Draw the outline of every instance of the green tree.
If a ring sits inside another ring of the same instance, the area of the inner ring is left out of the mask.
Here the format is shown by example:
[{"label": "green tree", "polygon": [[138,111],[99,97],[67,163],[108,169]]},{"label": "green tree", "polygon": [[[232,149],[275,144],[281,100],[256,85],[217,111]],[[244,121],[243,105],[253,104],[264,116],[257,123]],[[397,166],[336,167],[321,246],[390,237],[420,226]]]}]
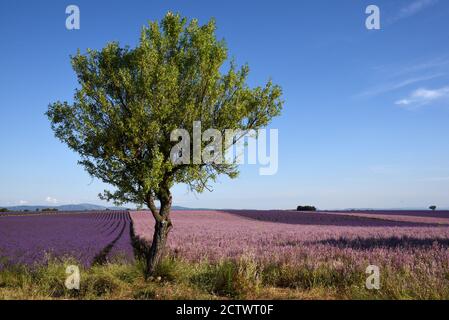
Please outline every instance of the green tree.
[{"label": "green tree", "polygon": [[[159,262],[171,227],[170,212],[172,201],[171,187],[179,182],[186,184],[194,191],[201,192],[208,188],[208,181],[214,181],[218,175],[225,174],[234,179],[238,173],[238,167],[233,163],[176,164],[170,160],[170,152],[173,144],[170,140],[170,133],[175,129],[185,129],[192,133],[194,121],[201,121],[202,128],[215,128],[222,132],[226,129],[247,131],[252,129],[256,130],[267,125],[273,117],[279,115],[282,107],[281,88],[270,81],[261,87],[250,88],[246,82],[249,71],[248,65],[237,68],[234,62],[230,62],[226,72],[222,72],[228,60],[227,48],[223,40],[217,40],[215,21],[211,19],[206,25],[200,25],[196,19],[188,20],[180,15],[168,13],[160,22],[152,22],[142,29],[139,43],[135,48],[121,47],[115,42],[109,43],[101,50],[88,50],[86,54],[78,53],[70,59],[81,88],[76,90],[73,103],[57,102],[50,104],[47,113],[56,137],[82,156],[80,162],[89,174],[113,186],[113,191],[105,190],[99,197],[117,204],[132,203],[147,205],[155,220],[153,240],[147,260],[147,274],[151,274]],[[157,200],[160,204],[159,210],[156,205]]]},{"label": "green tree", "polygon": [[297,211],[316,211],[316,207],[308,205],[304,205],[306,206],[297,206]]},{"label": "green tree", "polygon": [[435,211],[437,207],[438,206],[432,205],[428,207],[430,208],[429,209],[433,211]]}]

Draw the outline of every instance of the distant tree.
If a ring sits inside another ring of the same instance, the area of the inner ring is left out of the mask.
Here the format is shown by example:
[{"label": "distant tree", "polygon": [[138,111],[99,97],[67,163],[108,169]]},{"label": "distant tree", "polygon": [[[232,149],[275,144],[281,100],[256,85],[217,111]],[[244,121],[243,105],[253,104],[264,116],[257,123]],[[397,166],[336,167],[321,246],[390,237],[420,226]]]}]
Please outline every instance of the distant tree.
[{"label": "distant tree", "polygon": [[429,206],[429,209],[433,211],[434,211],[438,208],[437,207],[436,205],[433,205]]},{"label": "distant tree", "polygon": [[44,208],[40,211],[45,212],[56,212],[59,210],[55,208]]},{"label": "distant tree", "polygon": [[305,206],[299,206],[297,207],[297,211],[316,211],[316,207],[307,205]]},{"label": "distant tree", "polygon": [[36,208],[35,211],[38,212],[40,211],[39,208]]},{"label": "distant tree", "polygon": [[[178,14],[169,13],[159,22],[153,22],[142,30],[139,43],[136,48],[121,47],[115,42],[107,44],[102,50],[88,50],[86,54],[79,53],[70,59],[81,87],[76,91],[73,104],[57,102],[50,105],[47,114],[56,136],[81,156],[81,163],[89,174],[115,187],[113,192],[105,190],[99,198],[114,201],[117,206],[126,203],[147,204],[155,220],[153,239],[147,260],[146,275],[153,273],[161,258],[172,223],[170,216],[172,201],[171,188],[178,183],[187,184],[193,191],[202,192],[208,188],[208,181],[213,181],[222,173],[234,179],[238,174],[238,166],[234,162],[177,164],[172,161],[171,149],[175,143],[171,141],[171,133],[176,129],[184,129],[192,134],[194,121],[200,121],[203,128],[213,128],[222,133],[227,129],[240,130],[245,133],[267,126],[272,118],[279,115],[282,107],[281,88],[270,81],[262,87],[250,88],[247,83],[249,69],[246,65],[238,70],[232,60],[228,71],[223,72],[228,58],[227,48],[224,41],[217,40],[214,19],[201,26],[196,19],[189,21]],[[161,204],[158,210],[155,201]],[[202,141],[202,148],[208,142]]]},{"label": "distant tree", "polygon": [[29,209],[25,209],[24,212],[29,212]]},{"label": "distant tree", "polygon": [[0,208],[0,212],[7,212],[10,211],[6,208]]}]

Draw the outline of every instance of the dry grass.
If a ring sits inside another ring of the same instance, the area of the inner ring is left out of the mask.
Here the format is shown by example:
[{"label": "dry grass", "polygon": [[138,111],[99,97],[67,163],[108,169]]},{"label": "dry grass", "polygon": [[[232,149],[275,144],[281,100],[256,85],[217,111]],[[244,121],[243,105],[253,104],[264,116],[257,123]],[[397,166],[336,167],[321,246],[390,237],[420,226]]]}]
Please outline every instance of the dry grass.
[{"label": "dry grass", "polygon": [[316,270],[308,270],[303,267],[258,264],[250,257],[244,257],[237,261],[225,260],[216,263],[202,262],[192,263],[166,257],[152,278],[146,281],[143,276],[143,264],[138,261],[133,264],[118,263],[93,266],[89,268],[81,268],[80,290],[67,290],[63,284],[67,276],[65,272],[66,267],[77,263],[72,260],[50,262],[48,265],[32,268],[21,266],[10,266],[0,271],[0,299],[150,299],[247,299],[252,300],[265,299],[449,299],[449,286],[445,283],[420,283],[419,279],[406,273],[388,272],[384,274],[381,291],[372,291],[364,288],[365,277],[364,270],[354,270],[352,274],[343,276],[329,266],[324,266]]}]

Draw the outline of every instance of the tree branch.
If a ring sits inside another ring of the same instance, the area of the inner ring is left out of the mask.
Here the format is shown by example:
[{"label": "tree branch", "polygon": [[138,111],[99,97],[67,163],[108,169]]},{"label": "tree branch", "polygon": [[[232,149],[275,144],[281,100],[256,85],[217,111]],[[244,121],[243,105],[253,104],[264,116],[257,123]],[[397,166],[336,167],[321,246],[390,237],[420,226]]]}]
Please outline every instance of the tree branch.
[{"label": "tree branch", "polygon": [[161,222],[163,219],[161,215],[159,213],[156,206],[154,201],[155,199],[153,194],[151,193],[153,192],[149,192],[149,194],[147,197],[147,205],[152,213],[152,214],[156,221]]}]

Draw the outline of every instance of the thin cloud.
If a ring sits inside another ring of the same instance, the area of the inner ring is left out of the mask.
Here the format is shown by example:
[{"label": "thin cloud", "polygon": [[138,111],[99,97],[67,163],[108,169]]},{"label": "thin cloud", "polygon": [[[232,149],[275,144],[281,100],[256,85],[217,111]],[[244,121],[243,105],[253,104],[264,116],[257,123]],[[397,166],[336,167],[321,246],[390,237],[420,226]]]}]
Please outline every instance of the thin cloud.
[{"label": "thin cloud", "polygon": [[445,55],[441,55],[430,59],[413,61],[405,64],[384,65],[372,67],[372,70],[377,73],[378,81],[380,84],[366,88],[362,91],[352,96],[355,98],[372,97],[404,88],[411,85],[441,77],[447,77],[449,74],[449,56]]},{"label": "thin cloud", "polygon": [[399,100],[395,102],[396,105],[404,107],[414,107],[426,105],[433,102],[437,101],[441,101],[449,99],[449,86],[437,89],[431,89],[421,88],[414,91],[407,97]]},{"label": "thin cloud", "polygon": [[[418,62],[412,65],[404,66],[395,72],[391,74],[393,77],[400,76],[404,76],[408,74],[423,72],[449,72],[449,57],[439,57],[432,60]],[[391,70],[391,66],[385,69]]]},{"label": "thin cloud", "polygon": [[391,22],[395,22],[399,20],[411,17],[431,6],[435,5],[440,0],[417,0],[401,8],[398,14],[393,18]]},{"label": "thin cloud", "polygon": [[444,76],[444,73],[435,74],[418,77],[410,78],[400,81],[395,82],[391,82],[386,84],[370,88],[356,95],[355,97],[363,97],[374,96],[389,92],[400,89],[409,85],[433,79],[439,77]]}]

